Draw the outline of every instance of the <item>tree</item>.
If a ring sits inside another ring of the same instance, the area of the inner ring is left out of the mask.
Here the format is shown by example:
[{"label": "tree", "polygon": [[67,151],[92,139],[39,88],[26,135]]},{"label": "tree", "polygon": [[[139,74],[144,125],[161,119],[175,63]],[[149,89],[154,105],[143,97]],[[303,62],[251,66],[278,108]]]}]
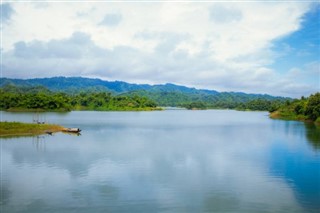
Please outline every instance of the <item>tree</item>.
[{"label": "tree", "polygon": [[316,94],[310,96],[307,103],[305,113],[305,115],[309,117],[310,119],[314,121],[319,117],[320,117],[320,93],[316,93]]}]

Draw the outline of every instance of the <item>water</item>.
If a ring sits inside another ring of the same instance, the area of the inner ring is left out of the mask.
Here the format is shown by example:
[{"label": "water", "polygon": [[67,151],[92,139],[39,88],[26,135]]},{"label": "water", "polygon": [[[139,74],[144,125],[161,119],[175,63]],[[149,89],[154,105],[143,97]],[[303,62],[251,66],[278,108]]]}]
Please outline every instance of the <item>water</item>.
[{"label": "water", "polygon": [[[1,212],[159,212],[319,212],[320,205],[320,130],[313,126],[299,122],[268,119],[268,112],[243,112],[223,110],[190,111],[184,110],[168,110],[153,112],[74,112],[61,114],[55,113],[45,113],[39,117],[49,122],[82,129],[81,136],[58,133],[52,136],[28,137],[1,139]],[[33,113],[13,113],[1,112],[2,120],[32,122]]]}]

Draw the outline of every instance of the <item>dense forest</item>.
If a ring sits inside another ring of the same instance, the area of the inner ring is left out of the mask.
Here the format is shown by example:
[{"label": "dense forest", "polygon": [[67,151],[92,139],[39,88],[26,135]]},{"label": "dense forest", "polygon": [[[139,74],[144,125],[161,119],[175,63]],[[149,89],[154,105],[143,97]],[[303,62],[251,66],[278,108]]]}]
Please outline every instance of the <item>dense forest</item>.
[{"label": "dense forest", "polygon": [[312,121],[318,124],[320,124],[320,93],[316,93],[307,98],[303,97],[301,99],[297,99],[290,102],[287,102],[283,105],[282,105],[275,111],[271,114],[271,117],[292,120]]},{"label": "dense forest", "polygon": [[255,96],[253,95],[249,97],[247,94],[235,93],[222,93],[209,95],[205,93],[198,93],[190,94],[179,92],[160,92],[156,91],[152,92],[148,91],[140,90],[127,93],[117,94],[106,92],[87,90],[69,94],[62,92],[54,92],[42,86],[19,86],[8,84],[0,89],[0,108],[5,110],[18,111],[39,109],[49,111],[91,110],[99,110],[103,111],[114,110],[149,110],[156,109],[157,106],[172,106],[183,107],[189,109],[211,109],[215,108],[224,109],[252,110],[273,111],[277,109],[287,101],[287,99],[270,98],[270,96],[263,97],[263,95]]},{"label": "dense forest", "polygon": [[71,95],[61,92],[53,92],[42,86],[32,87],[19,87],[11,85],[7,85],[0,89],[0,108],[4,110],[19,111],[32,110],[57,111],[84,110],[100,110],[104,111],[113,110],[119,110],[123,111],[130,110],[152,110],[157,109],[156,103],[144,97],[113,95],[107,92],[81,92],[75,95]]},{"label": "dense forest", "polygon": [[[94,110],[110,110],[139,108],[143,108],[145,104],[152,107],[155,105],[166,107],[183,107],[189,109],[227,109],[250,110],[273,111],[277,109],[287,101],[291,101],[291,98],[277,97],[264,94],[248,94],[240,92],[219,92],[214,90],[198,89],[168,83],[161,85],[135,84],[119,81],[107,81],[99,79],[95,79],[78,77],[54,77],[50,78],[24,79],[15,79],[1,78],[0,87],[8,93],[8,86],[21,88],[34,94],[27,99],[35,99],[34,90],[41,88],[38,95],[37,99],[45,99],[45,95],[51,94],[53,99],[41,101],[40,106],[34,105],[25,101],[19,105],[9,105],[8,101],[0,107],[5,108],[23,107],[21,104],[30,107],[41,107],[50,110],[54,109],[67,110],[73,109],[83,110],[87,109]],[[57,107],[52,103],[54,99]],[[69,101],[59,101],[71,99]],[[17,95],[11,94],[12,97]]]},{"label": "dense forest", "polygon": [[272,100],[258,99],[254,99],[256,100],[252,100],[245,102],[228,101],[222,102],[223,101],[209,103],[203,102],[193,102],[185,104],[181,104],[181,108],[182,107],[189,109],[230,109],[241,110],[262,111],[267,111],[271,112],[277,109],[285,103],[285,101],[281,100]]},{"label": "dense forest", "polygon": [[189,109],[225,109],[248,110],[273,111],[277,109],[287,101],[289,101],[292,99],[286,98],[276,97],[265,95],[256,95],[252,94],[250,95],[243,93],[227,92],[223,92],[214,94],[200,93],[194,93],[190,94],[174,91],[176,92],[158,91],[152,91],[138,90],[140,91],[135,91],[124,94],[129,96],[132,95],[136,95],[147,98],[154,101],[160,106],[172,106],[181,107]]}]

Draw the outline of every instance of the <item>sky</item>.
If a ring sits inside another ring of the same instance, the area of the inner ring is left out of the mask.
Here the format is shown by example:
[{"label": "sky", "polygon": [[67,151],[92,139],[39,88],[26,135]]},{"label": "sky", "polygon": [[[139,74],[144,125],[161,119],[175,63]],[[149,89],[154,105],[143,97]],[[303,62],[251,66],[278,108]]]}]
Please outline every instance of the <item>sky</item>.
[{"label": "sky", "polygon": [[320,91],[320,1],[314,1],[178,1],[69,1],[9,1],[1,0],[1,77],[28,79],[59,76],[76,76],[140,83],[156,84],[173,83],[201,89],[211,89],[219,91],[231,91],[266,94],[298,98]]}]

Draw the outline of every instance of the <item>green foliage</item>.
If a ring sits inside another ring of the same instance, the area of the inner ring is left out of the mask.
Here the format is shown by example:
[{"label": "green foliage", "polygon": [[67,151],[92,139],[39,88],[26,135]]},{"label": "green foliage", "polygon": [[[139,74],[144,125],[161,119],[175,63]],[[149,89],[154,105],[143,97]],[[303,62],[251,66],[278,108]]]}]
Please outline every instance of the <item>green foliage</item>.
[{"label": "green foliage", "polygon": [[307,117],[314,121],[319,117],[320,117],[320,93],[316,93],[316,94],[310,96],[308,100],[305,108],[305,112],[304,112]]},{"label": "green foliage", "polygon": [[54,110],[67,111],[71,110],[70,99],[66,94],[62,93],[52,93],[44,88],[15,88],[12,86],[8,86],[0,90],[0,108],[6,110],[14,108],[21,109],[21,108],[26,109],[40,109],[54,111]]},{"label": "green foliage", "polygon": [[175,91],[170,92],[164,91],[152,91],[140,90],[127,93],[125,95],[129,96],[133,95],[137,95],[149,98],[161,106],[174,106],[183,107],[189,109],[204,109],[209,108],[214,109],[218,108],[227,109],[250,110],[270,111],[274,111],[284,104],[285,101],[290,99],[269,96],[267,95],[253,95],[241,93],[218,93],[208,94],[200,91],[191,93],[187,93]]},{"label": "green foliage", "polygon": [[101,93],[81,93],[77,95],[72,96],[72,102],[71,100],[72,107],[76,109],[87,110],[99,110],[103,111],[114,110],[151,110],[156,108],[157,106],[154,102],[144,97],[134,96],[114,96],[110,93],[99,92]]},{"label": "green foliage", "polygon": [[110,93],[103,92],[93,93],[83,92],[76,95],[67,95],[66,93],[58,92],[52,92],[42,87],[40,88],[28,87],[24,88],[16,87],[10,85],[0,89],[0,109],[9,110],[30,110],[59,111],[82,110],[102,110],[100,111],[109,110],[151,110],[156,108],[156,103],[144,97],[134,96],[114,96]]},{"label": "green foliage", "polygon": [[[32,93],[37,94],[38,91],[42,91],[45,93],[53,93],[38,85],[44,86],[52,91],[59,92],[69,93],[71,109],[106,110],[114,110],[118,109],[125,110],[137,110],[155,105],[155,103],[160,106],[171,106],[192,108],[192,105],[200,105],[196,108],[202,109],[207,108],[217,108],[245,110],[261,110],[276,111],[286,100],[289,105],[292,99],[258,94],[247,94],[239,92],[219,92],[212,90],[197,89],[173,84],[156,85],[138,84],[134,84],[118,81],[106,81],[99,79],[94,79],[78,77],[52,77],[54,78],[30,79],[25,80],[19,79],[0,78],[0,87],[6,87],[6,85],[10,85],[16,89],[13,85],[19,85],[19,92],[32,88],[36,88]],[[110,98],[107,103],[102,97],[93,95],[94,94],[104,94],[104,93],[116,95]],[[150,101],[137,101],[134,96],[144,97]],[[120,95],[128,98],[113,99]],[[55,108],[54,103],[51,103],[51,108]],[[92,97],[85,97],[88,93]],[[7,88],[8,92],[11,91]]]},{"label": "green foliage", "polygon": [[[280,97],[274,97],[269,95],[253,94],[248,94],[237,92],[219,92],[212,90],[204,90],[171,84],[158,85],[134,84],[118,81],[111,82],[98,79],[93,79],[77,77],[68,78],[64,77],[52,77],[54,78],[32,79],[25,80],[17,79],[13,79],[1,78],[0,85],[6,92],[21,93],[28,91],[36,95],[39,93],[50,94],[54,93],[43,87],[44,86],[50,89],[51,91],[67,93],[69,98],[71,98],[70,102],[64,100],[67,106],[61,107],[59,103],[55,106],[56,102],[51,99],[50,108],[46,103],[40,104],[43,97],[37,98],[39,104],[34,106],[30,103],[28,107],[40,107],[52,110],[59,108],[86,110],[140,110],[141,108],[152,107],[156,104],[160,106],[167,106],[192,108],[192,105],[202,105],[194,108],[216,108],[246,110],[262,110],[275,111],[287,101],[288,106],[292,99]],[[103,94],[114,94],[108,101],[104,101]],[[147,98],[145,99],[149,101],[134,99],[135,96]],[[128,97],[127,98],[113,99],[120,96]],[[20,85],[18,88],[13,85]],[[8,103],[2,108],[7,107]],[[90,94],[90,98],[86,96]]]},{"label": "green foliage", "polygon": [[316,122],[320,121],[320,93],[316,93],[307,98],[303,97],[299,100],[295,100],[291,102],[289,102],[279,108],[277,112],[277,117],[279,117],[283,119],[298,120],[310,120]]},{"label": "green foliage", "polygon": [[98,92],[113,92],[117,93],[130,91],[134,90],[143,89],[150,87],[149,85],[144,85],[130,84],[125,82],[117,81],[112,82],[104,81],[100,79],[96,79],[77,77],[53,77],[51,78],[46,78],[24,79],[16,79],[0,78],[0,86],[3,87],[4,85],[11,84],[23,86],[32,86],[32,87],[36,86],[41,85],[55,92],[60,91],[66,92],[69,94],[77,94],[81,91]]}]

